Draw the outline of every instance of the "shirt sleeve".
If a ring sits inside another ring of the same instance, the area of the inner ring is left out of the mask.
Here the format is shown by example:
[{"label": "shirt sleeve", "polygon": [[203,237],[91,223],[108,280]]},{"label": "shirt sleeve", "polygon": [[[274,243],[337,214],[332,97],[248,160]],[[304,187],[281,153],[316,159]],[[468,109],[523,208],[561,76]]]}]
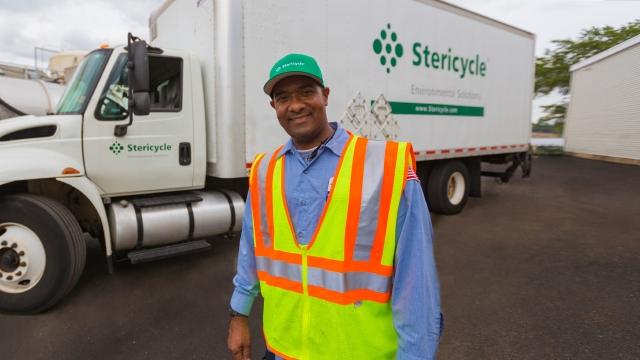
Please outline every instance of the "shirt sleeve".
[{"label": "shirt sleeve", "polygon": [[233,279],[234,289],[230,302],[230,306],[233,310],[245,315],[249,315],[254,301],[259,292],[259,282],[257,276],[256,264],[254,255],[253,232],[250,199],[250,194],[246,202],[243,218],[242,231],[239,244],[239,248],[237,260],[237,272]]},{"label": "shirt sleeve", "polygon": [[430,217],[425,199],[419,181],[410,179],[406,184],[405,189],[401,198],[397,224],[397,239],[395,265],[395,271],[392,292],[392,305],[393,321],[398,337],[398,347],[397,360],[420,360],[435,359],[440,336],[443,328],[443,319],[440,308],[440,292],[433,251],[433,233]]}]

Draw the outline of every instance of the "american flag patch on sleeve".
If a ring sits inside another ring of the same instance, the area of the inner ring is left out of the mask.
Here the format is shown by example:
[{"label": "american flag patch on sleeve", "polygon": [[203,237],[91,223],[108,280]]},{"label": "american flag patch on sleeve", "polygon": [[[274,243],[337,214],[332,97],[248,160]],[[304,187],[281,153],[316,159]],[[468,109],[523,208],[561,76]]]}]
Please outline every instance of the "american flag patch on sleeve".
[{"label": "american flag patch on sleeve", "polygon": [[415,172],[413,168],[412,167],[408,167],[406,179],[407,181],[411,180],[415,180],[419,182],[421,182],[420,181]]}]

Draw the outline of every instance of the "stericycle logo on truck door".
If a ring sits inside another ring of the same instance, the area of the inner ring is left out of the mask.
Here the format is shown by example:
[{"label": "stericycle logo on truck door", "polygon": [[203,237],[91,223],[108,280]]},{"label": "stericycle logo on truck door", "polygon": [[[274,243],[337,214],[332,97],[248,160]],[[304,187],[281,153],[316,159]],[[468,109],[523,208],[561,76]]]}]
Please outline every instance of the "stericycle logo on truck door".
[{"label": "stericycle logo on truck door", "polygon": [[124,150],[124,148],[119,142],[115,141],[109,148],[109,149],[113,154],[117,155]]},{"label": "stericycle logo on truck door", "polygon": [[[487,72],[487,63],[477,54],[470,56],[459,54],[451,47],[447,47],[446,51],[435,49],[428,44],[416,41],[411,46],[413,56],[412,65],[416,67],[420,67],[426,70],[437,70],[455,73],[462,79],[466,77],[473,76],[485,77]],[[396,66],[399,59],[403,56],[404,50],[403,45],[398,42],[398,36],[396,32],[391,30],[391,24],[387,24],[387,26],[380,31],[379,37],[373,41],[373,50],[375,54],[379,56],[379,60],[381,65],[386,68],[386,72],[390,73],[392,68]]]},{"label": "stericycle logo on truck door", "polygon": [[167,143],[157,144],[152,144],[148,143],[144,144],[127,144],[126,147],[121,144],[117,141],[115,141],[109,146],[109,150],[115,155],[119,155],[122,151],[128,154],[128,157],[161,157],[168,156],[172,149],[172,145]]}]

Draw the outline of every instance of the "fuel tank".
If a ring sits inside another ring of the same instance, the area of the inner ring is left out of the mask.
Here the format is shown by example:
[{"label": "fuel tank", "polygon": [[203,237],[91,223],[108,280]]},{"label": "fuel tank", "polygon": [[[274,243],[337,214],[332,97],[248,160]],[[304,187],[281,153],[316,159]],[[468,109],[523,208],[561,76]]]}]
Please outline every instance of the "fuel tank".
[{"label": "fuel tank", "polygon": [[108,206],[108,214],[113,243],[113,247],[118,251],[160,246],[188,240],[203,239],[240,230],[242,215],[244,211],[244,201],[240,195],[234,192],[226,191],[196,191],[172,195],[165,195],[137,198],[126,198],[117,200]]}]

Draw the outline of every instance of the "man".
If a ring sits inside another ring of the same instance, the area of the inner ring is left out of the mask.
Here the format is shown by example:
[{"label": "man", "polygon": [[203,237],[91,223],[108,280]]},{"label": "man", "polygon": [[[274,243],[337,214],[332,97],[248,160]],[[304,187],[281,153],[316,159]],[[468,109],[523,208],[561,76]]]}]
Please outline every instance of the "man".
[{"label": "man", "polygon": [[248,318],[254,299],[260,291],[264,299],[263,330],[268,349],[265,359],[325,359],[434,359],[442,327],[438,283],[432,249],[432,230],[428,212],[419,181],[415,175],[412,148],[406,143],[371,141],[351,134],[337,124],[328,122],[326,111],[330,90],[325,87],[321,71],[313,57],[299,54],[290,54],[276,62],[264,87],[281,126],[292,139],[271,154],[259,154],[253,163],[239,252],[231,306],[228,346],[235,360],[251,359]]}]

